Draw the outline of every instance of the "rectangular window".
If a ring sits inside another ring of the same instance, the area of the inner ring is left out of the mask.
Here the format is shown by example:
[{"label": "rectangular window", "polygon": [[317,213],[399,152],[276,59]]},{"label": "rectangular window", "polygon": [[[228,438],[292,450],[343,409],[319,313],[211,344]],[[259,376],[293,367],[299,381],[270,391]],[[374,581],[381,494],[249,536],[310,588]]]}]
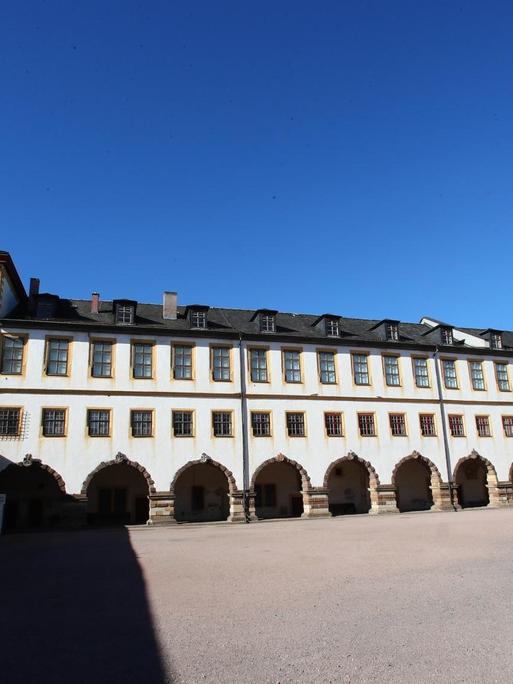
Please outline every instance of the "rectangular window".
[{"label": "rectangular window", "polygon": [[391,432],[392,436],[407,436],[406,427],[405,414],[399,414],[395,413],[393,414],[389,414],[389,420]]},{"label": "rectangular window", "polygon": [[453,343],[453,333],[452,328],[446,327],[444,327],[440,329],[441,341],[441,343],[445,345],[452,345]]},{"label": "rectangular window", "polygon": [[513,416],[502,416],[502,422],[503,426],[504,434],[507,437],[513,437]]},{"label": "rectangular window", "polygon": [[191,316],[191,327],[193,328],[206,329],[207,325],[207,311],[192,311]]},{"label": "rectangular window", "polygon": [[92,343],[92,377],[112,377],[112,354],[113,344],[110,342],[98,341]]},{"label": "rectangular window", "polygon": [[66,409],[50,409],[44,408],[42,412],[42,433],[44,437],[60,437],[65,436],[65,427]]},{"label": "rectangular window", "polygon": [[268,382],[267,361],[267,353],[265,349],[250,349],[251,380],[253,382]]},{"label": "rectangular window", "polygon": [[230,349],[226,347],[212,347],[212,376],[214,381],[230,381],[231,377],[230,356]]},{"label": "rectangular window", "polygon": [[88,435],[91,437],[108,437],[110,434],[110,410],[106,409],[89,409],[87,412],[87,419]]},{"label": "rectangular window", "polygon": [[385,324],[386,339],[390,341],[399,341],[399,335],[398,324],[389,322]]},{"label": "rectangular window", "polygon": [[510,391],[509,377],[508,372],[508,364],[503,362],[495,362],[495,368],[498,387],[500,391]]},{"label": "rectangular window", "polygon": [[153,344],[149,343],[133,343],[133,377],[136,379],[151,379],[153,375]]},{"label": "rectangular window", "polygon": [[385,380],[387,386],[400,386],[400,381],[399,368],[398,357],[394,356],[383,356],[383,360],[385,373]]},{"label": "rectangular window", "polygon": [[172,411],[172,417],[173,433],[175,437],[193,437],[193,411]]},{"label": "rectangular window", "polygon": [[213,432],[215,437],[232,437],[232,413],[227,411],[219,411],[217,412],[213,412],[212,417]]},{"label": "rectangular window", "polygon": [[442,360],[442,367],[445,387],[448,389],[458,389],[458,385],[456,371],[456,365],[454,360],[446,360]]},{"label": "rectangular window", "polygon": [[260,332],[275,332],[275,316],[272,314],[260,314]]},{"label": "rectangular window", "polygon": [[121,324],[133,324],[134,320],[134,305],[122,305],[118,304],[116,308],[116,323]]},{"label": "rectangular window", "polygon": [[472,385],[474,390],[485,390],[484,374],[483,373],[482,362],[478,361],[469,362]]},{"label": "rectangular window", "polygon": [[153,429],[153,415],[151,410],[131,410],[131,421],[132,437],[151,437]]},{"label": "rectangular window", "polygon": [[326,434],[329,437],[343,437],[342,417],[342,413],[325,413],[324,415]]},{"label": "rectangular window", "polygon": [[478,415],[475,416],[476,426],[477,432],[479,437],[491,437],[491,431],[490,427],[489,416]]},{"label": "rectangular window", "polygon": [[173,378],[181,380],[185,379],[189,380],[192,379],[192,347],[189,345],[173,345]]},{"label": "rectangular window", "polygon": [[318,357],[320,381],[323,384],[336,384],[335,358],[335,352],[318,352]]},{"label": "rectangular window", "polygon": [[449,421],[449,425],[451,436],[456,437],[461,437],[465,436],[463,417],[462,415],[455,415],[453,414],[448,416]]},{"label": "rectangular window", "polygon": [[284,373],[285,377],[285,382],[290,383],[301,383],[301,377],[300,352],[295,350],[285,350],[283,353]]},{"label": "rectangular window", "polygon": [[497,332],[495,333],[491,333],[490,338],[490,348],[495,349],[499,350],[503,348],[502,339],[502,334]]},{"label": "rectangular window", "polygon": [[358,424],[360,436],[376,436],[375,421],[374,414],[370,413],[358,413]]},{"label": "rectangular window", "polygon": [[2,355],[1,360],[1,374],[22,374],[23,359],[24,341],[23,337],[6,336],[1,337],[1,351]]},{"label": "rectangular window", "polygon": [[47,367],[46,371],[47,375],[59,375],[63,376],[67,375],[68,371],[69,340],[65,339],[49,339],[47,343]]},{"label": "rectangular window", "polygon": [[425,437],[426,436],[436,436],[435,418],[433,414],[420,414],[419,417],[421,435]]},{"label": "rectangular window", "polygon": [[305,437],[305,422],[304,413],[296,412],[286,412],[286,421],[288,436],[291,437]]},{"label": "rectangular window", "polygon": [[369,379],[368,362],[367,355],[363,354],[356,354],[356,353],[352,355],[353,372],[354,382],[357,385],[369,385],[370,383]]},{"label": "rectangular window", "polygon": [[256,437],[266,437],[271,436],[271,426],[270,413],[266,412],[251,412],[251,421],[253,436]]},{"label": "rectangular window", "polygon": [[21,409],[17,408],[0,408],[0,436],[19,436],[21,424]]},{"label": "rectangular window", "polygon": [[430,384],[429,381],[428,366],[428,362],[426,358],[413,358],[414,373],[416,386],[420,388],[429,388]]},{"label": "rectangular window", "polygon": [[332,337],[339,336],[339,322],[334,319],[326,319],[325,323],[326,335]]}]

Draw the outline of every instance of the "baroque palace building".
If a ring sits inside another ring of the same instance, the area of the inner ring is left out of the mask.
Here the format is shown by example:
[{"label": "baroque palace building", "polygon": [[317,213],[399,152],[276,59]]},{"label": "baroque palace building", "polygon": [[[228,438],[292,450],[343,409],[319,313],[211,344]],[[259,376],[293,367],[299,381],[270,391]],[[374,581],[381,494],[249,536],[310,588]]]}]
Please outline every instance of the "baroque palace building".
[{"label": "baroque palace building", "polygon": [[127,300],[102,301],[96,292],[87,302],[39,292],[39,281],[33,278],[27,295],[9,253],[0,251],[0,492],[6,495],[4,529],[111,523],[165,524],[180,521],[226,520],[240,522],[264,518],[453,509],[476,506],[503,506],[512,504],[513,424],[512,380],[513,332],[457,327],[425,317],[418,323],[353,319],[334,314],[312,315],[216,308],[205,305],[177,306],[177,293],[164,291],[162,306]]}]

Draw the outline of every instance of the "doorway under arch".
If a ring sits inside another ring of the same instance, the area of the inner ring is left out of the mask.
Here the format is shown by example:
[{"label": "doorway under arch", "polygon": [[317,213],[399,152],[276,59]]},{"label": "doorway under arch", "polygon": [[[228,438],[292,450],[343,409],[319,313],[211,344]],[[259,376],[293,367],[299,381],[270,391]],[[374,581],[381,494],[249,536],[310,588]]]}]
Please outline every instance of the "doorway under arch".
[{"label": "doorway under arch", "polygon": [[454,473],[454,480],[457,486],[458,502],[462,508],[467,508],[488,506],[491,498],[490,495],[492,489],[496,488],[497,477],[493,465],[486,459],[485,459],[474,451],[471,455],[460,460],[456,466]]},{"label": "doorway under arch", "polygon": [[190,462],[177,472],[170,490],[174,495],[174,516],[177,522],[198,522],[221,521],[227,520],[230,514],[230,494],[232,490],[231,473],[216,462],[210,460]]},{"label": "doorway under arch", "polygon": [[259,466],[253,475],[251,491],[254,496],[256,517],[261,519],[301,517],[305,510],[305,492],[310,489],[310,483],[307,472],[297,463],[279,453],[278,457],[270,459]]}]

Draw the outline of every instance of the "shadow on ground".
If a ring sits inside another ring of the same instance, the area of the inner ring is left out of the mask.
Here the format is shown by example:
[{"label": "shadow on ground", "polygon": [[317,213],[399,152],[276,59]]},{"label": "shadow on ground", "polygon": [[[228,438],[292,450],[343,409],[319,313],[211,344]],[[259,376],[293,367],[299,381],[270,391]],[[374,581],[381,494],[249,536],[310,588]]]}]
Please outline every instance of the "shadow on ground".
[{"label": "shadow on ground", "polygon": [[125,528],[93,531],[11,535],[0,538],[0,607],[1,679],[10,684],[40,681],[55,684],[74,682],[100,683],[109,682],[160,684],[173,681],[173,676],[164,672],[148,604],[143,576]]}]

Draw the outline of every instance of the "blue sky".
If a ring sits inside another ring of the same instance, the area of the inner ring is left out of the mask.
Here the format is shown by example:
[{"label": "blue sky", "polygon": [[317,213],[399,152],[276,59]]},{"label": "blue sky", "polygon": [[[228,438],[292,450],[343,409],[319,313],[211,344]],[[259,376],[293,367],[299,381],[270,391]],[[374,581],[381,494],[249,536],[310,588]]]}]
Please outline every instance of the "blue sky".
[{"label": "blue sky", "polygon": [[41,276],[43,290],[82,298],[99,289],[103,298],[122,297],[159,302],[163,289],[178,289],[180,302],[247,308],[270,307],[285,311],[332,312],[348,316],[416,320],[425,313],[459,324],[513,328],[510,299],[513,204],[513,2],[321,1],[113,2],[17,2],[0,5],[0,248],[10,250],[25,282],[33,275]]}]

